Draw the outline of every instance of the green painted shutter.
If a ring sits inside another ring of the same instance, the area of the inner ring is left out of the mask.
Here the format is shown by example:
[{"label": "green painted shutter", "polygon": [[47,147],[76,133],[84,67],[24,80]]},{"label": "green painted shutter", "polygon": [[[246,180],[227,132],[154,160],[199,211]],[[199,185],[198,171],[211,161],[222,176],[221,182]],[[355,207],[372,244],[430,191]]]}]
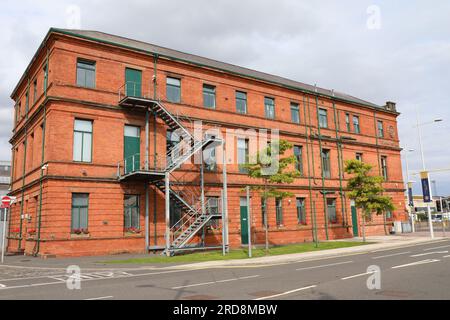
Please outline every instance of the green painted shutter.
[{"label": "green painted shutter", "polygon": [[124,141],[124,158],[125,174],[136,171],[140,170],[140,131],[139,127],[131,126],[125,126]]},{"label": "green painted shutter", "polygon": [[243,196],[240,200],[240,209],[241,229],[241,244],[246,245],[244,244],[248,244],[248,216],[247,199]]},{"label": "green painted shutter", "polygon": [[130,68],[126,68],[125,74],[126,88],[126,92],[127,96],[138,97],[142,97],[142,72],[139,70],[132,69]]}]

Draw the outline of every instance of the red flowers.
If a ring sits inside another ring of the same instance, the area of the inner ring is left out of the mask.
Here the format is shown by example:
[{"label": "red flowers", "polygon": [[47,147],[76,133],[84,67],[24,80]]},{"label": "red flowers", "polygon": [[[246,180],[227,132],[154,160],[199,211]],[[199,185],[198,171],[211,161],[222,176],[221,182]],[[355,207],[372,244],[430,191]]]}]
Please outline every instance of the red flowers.
[{"label": "red flowers", "polygon": [[20,228],[15,228],[10,230],[12,231],[10,232],[15,233],[19,233],[20,232]]},{"label": "red flowers", "polygon": [[135,233],[136,234],[141,232],[140,229],[139,229],[135,227],[131,227],[129,228],[125,228],[125,232],[131,233]]},{"label": "red flowers", "polygon": [[35,229],[30,229],[29,231],[28,229],[28,234],[33,235],[37,232],[36,231]]},{"label": "red flowers", "polygon": [[79,235],[82,234],[89,234],[89,233],[88,229],[87,229],[79,228],[81,229],[76,229],[72,230],[72,233]]}]

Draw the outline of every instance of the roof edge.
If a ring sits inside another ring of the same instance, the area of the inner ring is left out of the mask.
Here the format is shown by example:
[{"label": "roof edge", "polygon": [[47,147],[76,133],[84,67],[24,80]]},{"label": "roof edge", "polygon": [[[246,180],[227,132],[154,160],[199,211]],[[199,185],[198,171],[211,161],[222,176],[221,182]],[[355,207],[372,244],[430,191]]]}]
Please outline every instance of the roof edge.
[{"label": "roof edge", "polygon": [[361,102],[357,102],[327,94],[317,92],[303,88],[288,85],[273,81],[268,80],[253,76],[247,75],[216,67],[206,65],[196,62],[168,55],[145,50],[130,46],[96,38],[91,36],[83,35],[64,29],[51,27],[36,52],[16,86],[11,94],[11,98],[14,96],[18,88],[25,78],[25,77],[33,63],[52,34],[57,33],[74,37],[88,40],[110,45],[123,48],[130,50],[165,58],[215,70],[245,78],[276,85],[280,87],[313,95],[319,97],[324,97],[331,100],[345,102],[353,105],[366,107],[371,109],[396,115],[400,115],[400,112],[388,110],[377,104],[368,104]]}]

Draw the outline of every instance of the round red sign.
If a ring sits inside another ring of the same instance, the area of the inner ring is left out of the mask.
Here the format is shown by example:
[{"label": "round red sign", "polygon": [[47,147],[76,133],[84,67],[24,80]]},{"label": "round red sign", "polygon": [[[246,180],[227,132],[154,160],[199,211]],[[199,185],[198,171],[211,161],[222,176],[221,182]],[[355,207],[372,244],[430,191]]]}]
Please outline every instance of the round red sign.
[{"label": "round red sign", "polygon": [[11,203],[11,198],[8,196],[3,196],[1,199],[2,208],[3,207],[9,207]]}]

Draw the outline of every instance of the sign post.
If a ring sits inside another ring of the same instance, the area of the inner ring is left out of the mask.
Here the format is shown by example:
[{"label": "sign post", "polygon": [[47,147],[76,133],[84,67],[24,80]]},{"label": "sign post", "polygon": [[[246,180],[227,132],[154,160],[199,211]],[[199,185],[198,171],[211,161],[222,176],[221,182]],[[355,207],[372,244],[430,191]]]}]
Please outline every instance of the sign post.
[{"label": "sign post", "polygon": [[1,254],[1,261],[2,265],[4,263],[6,236],[6,229],[8,213],[9,210],[8,210],[15,199],[15,197],[3,196],[1,199],[1,203],[0,208],[4,208],[5,209],[3,215],[3,231],[2,235]]},{"label": "sign post", "polygon": [[430,236],[433,240],[434,236],[434,233],[432,220],[431,213],[430,202],[432,202],[432,195],[430,187],[429,179],[429,175],[428,171],[424,171],[420,172],[421,181],[423,194],[423,199],[426,204],[427,204],[428,220],[429,224]]},{"label": "sign post", "polygon": [[413,189],[413,182],[408,181],[410,182],[407,183],[408,187],[408,205],[410,209],[410,215],[411,219],[412,231],[414,234],[415,230],[415,218],[414,205],[413,192],[412,187]]},{"label": "sign post", "polygon": [[252,243],[251,238],[252,240],[251,227],[251,214],[250,195],[250,187],[248,186],[246,187],[247,205],[247,217],[248,221],[247,225],[248,227],[248,252],[249,258],[252,258]]}]

